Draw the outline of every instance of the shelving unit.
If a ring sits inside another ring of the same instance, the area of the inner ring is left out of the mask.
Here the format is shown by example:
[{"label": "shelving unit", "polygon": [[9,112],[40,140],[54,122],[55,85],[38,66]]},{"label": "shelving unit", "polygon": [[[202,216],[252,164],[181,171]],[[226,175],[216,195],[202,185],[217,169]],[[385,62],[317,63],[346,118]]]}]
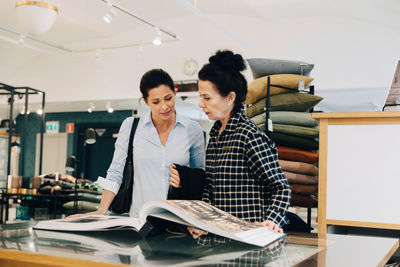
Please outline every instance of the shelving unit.
[{"label": "shelving unit", "polygon": [[[15,96],[21,98],[25,97],[25,101],[24,110],[28,112],[29,102],[29,95],[42,95],[42,102],[41,106],[42,112],[41,116],[40,139],[39,171],[40,174],[42,169],[43,139],[43,133],[45,129],[45,115],[44,111],[45,103],[45,92],[35,89],[28,87],[17,87],[11,86],[0,82],[0,95],[4,95],[9,96],[8,101],[9,107],[9,127],[8,132],[9,136],[8,143],[8,154],[7,171],[7,175],[10,174],[11,158],[11,153],[12,137],[14,129],[14,120],[13,116]],[[24,166],[24,162],[25,158],[24,154],[26,146],[26,138],[27,124],[28,116],[24,115],[24,123],[22,129],[21,138],[22,142],[21,147],[21,166]],[[21,176],[24,176],[24,167],[21,171]],[[6,178],[0,177],[0,179],[8,179]]]},{"label": "shelving unit", "polygon": [[[24,176],[25,151],[26,149],[26,134],[27,130],[28,118],[27,113],[29,105],[29,95],[42,95],[42,101],[41,106],[42,112],[41,116],[40,139],[39,168],[40,173],[42,169],[43,140],[43,133],[45,129],[44,113],[45,99],[45,92],[35,89],[28,87],[16,87],[2,83],[0,83],[0,96],[8,96],[9,114],[9,125],[7,130],[8,140],[7,167],[7,171],[5,177],[0,177],[0,179],[4,181],[3,183],[4,187],[0,188],[1,192],[1,213],[0,217],[2,223],[3,219],[3,205],[9,206],[9,199],[7,196],[7,179],[11,172],[11,154],[15,123],[14,122],[14,107],[15,97],[24,98],[24,109],[25,113],[20,138],[21,142],[20,163],[21,169],[20,167],[19,176]],[[6,217],[8,214],[8,207],[6,210]]]},{"label": "shelving unit", "polygon": [[[267,81],[267,89],[266,106],[265,110],[266,114],[266,119],[265,123],[266,129],[265,131],[268,136],[270,132],[269,129],[269,122],[270,104],[270,85],[271,87],[270,80],[270,76],[268,76]],[[307,223],[310,227],[311,225],[311,216],[312,212],[311,208],[307,208]],[[315,92],[314,85],[310,85],[308,89],[310,90],[307,93],[314,95]],[[311,109],[310,112],[313,112],[313,109]]]}]

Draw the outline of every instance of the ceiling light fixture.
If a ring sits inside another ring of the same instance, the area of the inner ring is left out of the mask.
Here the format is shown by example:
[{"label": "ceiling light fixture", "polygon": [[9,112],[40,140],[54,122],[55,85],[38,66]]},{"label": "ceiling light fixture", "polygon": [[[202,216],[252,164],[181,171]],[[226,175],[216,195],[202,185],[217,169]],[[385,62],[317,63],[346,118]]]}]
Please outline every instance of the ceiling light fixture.
[{"label": "ceiling light fixture", "polygon": [[109,12],[103,16],[103,18],[107,23],[111,23],[114,17],[118,14],[116,9],[114,8],[112,3],[107,1],[107,4],[110,8]]},{"label": "ceiling light fixture", "polygon": [[18,38],[17,44],[18,46],[23,47],[25,43],[25,39],[24,41],[25,37],[25,35],[21,34],[19,40]]},{"label": "ceiling light fixture", "polygon": [[114,110],[111,105],[109,101],[106,105],[106,106],[108,113],[113,113]]},{"label": "ceiling light fixture", "polygon": [[162,43],[161,36],[161,32],[158,28],[154,28],[156,29],[156,35],[153,40],[153,44],[157,46],[160,46]]},{"label": "ceiling light fixture", "polygon": [[50,30],[54,23],[58,14],[58,10],[55,6],[42,1],[18,1],[15,6],[18,18],[20,22],[24,28],[26,32],[32,35],[40,35],[44,34]]},{"label": "ceiling light fixture", "polygon": [[[117,49],[136,46],[152,44],[152,39],[147,42],[121,44],[119,45],[99,47],[95,48],[77,49],[72,49],[68,48],[56,43],[49,42],[36,36],[38,34],[34,32],[24,32],[0,25],[0,32],[2,31],[16,35],[20,36],[22,33],[25,37],[25,42],[24,47],[26,47],[38,51],[38,52],[48,54],[54,52],[47,49],[42,49],[35,46],[26,42],[27,40],[36,42],[45,46],[57,49],[63,52],[72,53],[84,53],[96,51],[97,49],[106,50],[113,49]],[[120,5],[106,0],[101,0],[109,6],[114,8],[118,13],[123,13],[151,27],[159,30],[164,36],[171,37],[163,40],[164,43],[176,41],[181,39],[179,36],[166,30],[161,28],[147,20],[144,19],[136,15],[131,11]],[[9,38],[1,34],[0,35],[0,39],[15,44],[18,42],[15,39]],[[18,4],[20,2],[36,2],[34,1],[20,1],[16,5],[21,5],[23,4]],[[43,1],[39,2],[45,4]],[[23,6],[17,8],[19,9]]]},{"label": "ceiling light fixture", "polygon": [[86,110],[90,113],[92,113],[95,108],[95,105],[94,107],[93,103],[88,104],[90,105],[88,109]]},{"label": "ceiling light fixture", "polygon": [[101,52],[100,54],[101,50],[100,49],[96,49],[95,53],[95,57],[96,61],[100,61],[101,59]]},{"label": "ceiling light fixture", "polygon": [[[104,2],[112,8],[114,8],[118,10],[118,11],[126,14],[140,21],[145,24],[154,28],[157,32],[161,36],[161,33],[165,34],[175,39],[175,40],[179,40],[180,38],[176,35],[171,33],[144,19],[134,14],[134,13],[127,9],[117,4],[107,0],[101,0]],[[161,37],[160,38],[160,45],[161,43]],[[154,44],[154,39],[153,42]]]}]

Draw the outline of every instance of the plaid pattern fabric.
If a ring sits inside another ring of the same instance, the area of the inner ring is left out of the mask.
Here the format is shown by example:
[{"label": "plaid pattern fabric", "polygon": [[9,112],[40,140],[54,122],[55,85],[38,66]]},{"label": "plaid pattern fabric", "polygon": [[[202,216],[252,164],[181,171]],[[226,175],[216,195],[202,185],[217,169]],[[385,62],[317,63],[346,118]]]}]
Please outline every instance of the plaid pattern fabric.
[{"label": "plaid pattern fabric", "polygon": [[270,220],[281,226],[287,223],[285,216],[290,203],[291,192],[286,178],[278,162],[277,152],[275,143],[250,120],[246,117],[243,106],[229,121],[223,132],[218,135],[221,124],[220,120],[216,122],[210,132],[210,137],[206,155],[206,184],[202,200],[237,217],[251,221],[259,221]]}]

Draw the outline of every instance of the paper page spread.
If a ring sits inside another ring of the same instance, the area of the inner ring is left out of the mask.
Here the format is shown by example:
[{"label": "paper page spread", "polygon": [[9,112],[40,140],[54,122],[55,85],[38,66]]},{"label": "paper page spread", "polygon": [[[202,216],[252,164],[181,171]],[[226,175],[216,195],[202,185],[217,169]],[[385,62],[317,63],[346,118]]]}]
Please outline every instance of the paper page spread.
[{"label": "paper page spread", "polygon": [[164,201],[155,201],[146,203],[143,207],[140,213],[140,220],[144,221],[147,216],[151,215],[180,223],[180,220],[186,221],[182,224],[190,225],[214,234],[255,245],[264,246],[276,240],[285,236],[284,234],[278,234],[271,231],[266,227],[259,226],[251,222],[240,219],[232,215],[202,201],[198,201],[194,200],[190,201],[182,200],[168,200]]},{"label": "paper page spread", "polygon": [[117,216],[95,215],[90,215],[76,218],[51,220],[39,221],[34,227],[34,229],[56,230],[59,231],[90,231],[103,230],[129,228],[139,230],[142,225],[137,218]]}]

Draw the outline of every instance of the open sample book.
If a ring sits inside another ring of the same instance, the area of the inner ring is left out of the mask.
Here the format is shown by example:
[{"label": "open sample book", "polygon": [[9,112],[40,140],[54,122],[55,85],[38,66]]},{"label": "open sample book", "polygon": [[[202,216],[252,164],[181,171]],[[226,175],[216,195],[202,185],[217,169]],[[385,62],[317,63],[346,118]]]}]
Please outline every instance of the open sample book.
[{"label": "open sample book", "polygon": [[162,201],[152,201],[145,204],[140,211],[139,218],[112,216],[92,215],[76,218],[40,221],[33,227],[36,229],[62,231],[94,231],[124,229],[131,229],[137,231],[144,237],[149,232],[152,225],[146,222],[152,218],[156,218],[171,222],[194,227],[214,234],[242,242],[263,247],[285,236],[285,234],[275,233],[267,228],[238,218],[213,206],[202,201],[194,200],[164,200]]}]

